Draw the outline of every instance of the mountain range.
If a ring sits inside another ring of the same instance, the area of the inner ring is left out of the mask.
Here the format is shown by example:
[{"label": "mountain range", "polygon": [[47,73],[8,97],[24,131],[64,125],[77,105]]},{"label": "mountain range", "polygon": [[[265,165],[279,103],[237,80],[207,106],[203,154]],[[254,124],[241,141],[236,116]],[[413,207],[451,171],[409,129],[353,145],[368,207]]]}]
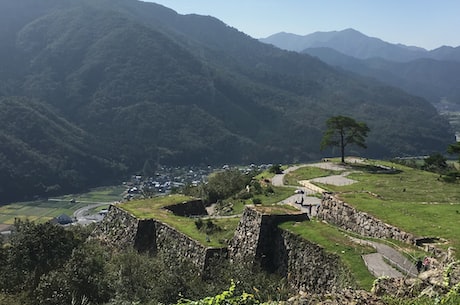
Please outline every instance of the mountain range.
[{"label": "mountain range", "polygon": [[132,0],[5,0],[0,3],[0,127],[0,173],[1,177],[0,201],[6,202],[81,190],[88,187],[118,181],[128,174],[141,170],[144,163],[172,165],[267,162],[288,163],[312,160],[338,152],[318,150],[327,118],[336,115],[347,115],[367,123],[371,130],[368,139],[368,150],[350,150],[371,157],[385,157],[426,154],[444,150],[454,139],[449,125],[425,99],[408,94],[401,90],[333,67],[310,55],[286,51],[258,41],[212,17],[196,15],[181,15],[160,5]]},{"label": "mountain range", "polygon": [[309,54],[316,57],[329,64],[367,77],[371,77],[390,85],[398,87],[412,94],[421,96],[429,101],[439,108],[445,108],[457,111],[460,109],[460,59],[460,47],[443,46],[429,51],[423,48],[389,43],[374,37],[369,37],[353,29],[347,29],[342,31],[324,32],[318,32],[303,36],[286,33],[278,33],[260,40],[263,42],[271,44],[283,49]]},{"label": "mountain range", "polygon": [[303,36],[284,32],[277,33],[265,38],[260,39],[260,41],[274,45],[283,49],[300,52],[310,48],[331,48],[345,55],[351,56],[359,59],[380,58],[392,61],[401,62],[405,62],[417,59],[426,58],[449,61],[460,61],[460,47],[442,46],[433,50],[427,50],[420,47],[389,43],[375,37],[369,37],[360,32],[350,28],[341,31],[317,32]]}]

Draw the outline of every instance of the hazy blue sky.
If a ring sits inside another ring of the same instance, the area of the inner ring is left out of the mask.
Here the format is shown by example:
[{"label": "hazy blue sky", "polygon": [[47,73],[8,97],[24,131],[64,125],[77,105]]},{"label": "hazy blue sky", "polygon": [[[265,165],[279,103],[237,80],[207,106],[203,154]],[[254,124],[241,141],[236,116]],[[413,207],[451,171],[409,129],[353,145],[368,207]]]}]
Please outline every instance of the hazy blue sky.
[{"label": "hazy blue sky", "polygon": [[193,13],[214,16],[229,25],[255,38],[262,38],[281,31],[303,35],[318,31],[342,30],[348,28],[353,28],[369,36],[376,37],[392,43],[400,43],[432,49],[443,45],[460,46],[460,0],[147,0],[151,2],[155,2],[173,9],[181,14]]}]

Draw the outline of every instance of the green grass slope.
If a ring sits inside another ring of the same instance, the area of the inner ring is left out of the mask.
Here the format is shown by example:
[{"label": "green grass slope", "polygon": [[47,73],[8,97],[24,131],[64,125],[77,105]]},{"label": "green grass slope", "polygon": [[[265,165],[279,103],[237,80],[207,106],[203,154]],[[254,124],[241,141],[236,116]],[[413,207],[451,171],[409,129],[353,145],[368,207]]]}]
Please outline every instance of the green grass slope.
[{"label": "green grass slope", "polygon": [[[339,193],[339,197],[359,210],[366,212],[387,223],[398,227],[405,231],[409,232],[421,237],[437,237],[446,241],[439,246],[445,249],[449,247],[460,249],[460,188],[458,183],[448,183],[439,178],[438,174],[419,170],[388,162],[378,161],[371,161],[366,165],[353,165],[351,169],[352,173],[346,177],[359,182],[350,185],[342,186],[326,185],[322,184],[321,187]],[[375,165],[382,165],[388,168],[392,168],[396,171],[390,174],[384,170],[376,171]]]}]

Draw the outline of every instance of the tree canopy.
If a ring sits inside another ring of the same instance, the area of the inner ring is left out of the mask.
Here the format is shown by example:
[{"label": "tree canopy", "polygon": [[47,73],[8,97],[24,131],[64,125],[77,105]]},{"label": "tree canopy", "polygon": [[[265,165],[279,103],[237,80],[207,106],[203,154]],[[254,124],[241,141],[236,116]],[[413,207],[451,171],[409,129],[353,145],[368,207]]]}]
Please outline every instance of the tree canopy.
[{"label": "tree canopy", "polygon": [[321,142],[321,149],[330,146],[339,146],[341,153],[341,161],[345,163],[345,148],[349,145],[353,144],[363,148],[366,148],[365,140],[370,129],[368,127],[364,122],[357,122],[352,118],[344,116],[335,116],[328,119],[326,123],[327,127]]}]

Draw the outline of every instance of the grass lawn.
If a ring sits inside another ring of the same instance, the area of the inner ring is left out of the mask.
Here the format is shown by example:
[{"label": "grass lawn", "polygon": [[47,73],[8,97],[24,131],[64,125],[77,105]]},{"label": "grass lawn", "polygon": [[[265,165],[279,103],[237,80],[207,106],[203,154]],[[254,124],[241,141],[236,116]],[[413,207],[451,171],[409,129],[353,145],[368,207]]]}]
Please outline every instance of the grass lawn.
[{"label": "grass lawn", "polygon": [[[270,170],[268,169],[264,171],[255,176],[254,179],[259,180],[265,179],[269,179],[273,178],[276,174],[272,172],[268,171]],[[279,168],[282,170],[284,170],[290,167],[290,165],[283,165]]]},{"label": "grass lawn", "polygon": [[234,199],[233,202],[233,210],[232,214],[236,214],[235,215],[243,213],[245,206],[249,204],[253,204],[253,199],[260,200],[262,205],[272,205],[281,201],[293,195],[295,189],[287,187],[277,187],[271,186],[274,192],[272,193],[259,194],[254,196],[254,197],[246,200]]},{"label": "grass lawn", "polygon": [[[440,237],[451,241],[443,247],[452,246],[460,250],[460,184],[446,183],[438,180],[439,175],[432,173],[418,170],[392,163],[379,161],[378,163],[386,166],[393,167],[400,172],[391,174],[367,172],[365,167],[359,168],[364,171],[351,174],[347,177],[359,181],[357,183],[345,186],[321,185],[329,190],[337,192],[344,192],[339,196],[345,201],[358,209],[366,212],[386,222],[418,236],[435,237]],[[379,196],[372,195],[363,191],[371,192]],[[460,258],[460,254],[458,251],[456,256]]]},{"label": "grass lawn", "polygon": [[284,180],[284,184],[287,185],[300,185],[297,181],[303,180],[307,180],[315,178],[339,174],[343,171],[339,171],[327,170],[321,168],[310,166],[306,166],[298,169],[285,175]]},{"label": "grass lawn", "polygon": [[[175,228],[179,231],[203,244],[212,247],[222,247],[226,246],[225,241],[230,239],[233,235],[236,228],[239,222],[239,218],[225,218],[212,220],[213,223],[219,226],[222,229],[209,234],[199,230],[195,224],[196,219],[187,217],[176,216],[170,211],[162,208],[166,206],[191,200],[195,198],[177,194],[178,195],[161,196],[143,200],[134,200],[119,205],[119,207],[129,212],[136,217],[143,219],[155,219],[165,223]],[[207,241],[207,236],[209,237],[210,241]]]},{"label": "grass lawn", "polygon": [[287,230],[323,247],[327,252],[337,254],[350,271],[360,288],[368,290],[371,288],[375,277],[370,273],[365,265],[361,255],[375,252],[375,250],[370,247],[359,245],[353,242],[343,233],[335,227],[313,220],[314,221],[294,222],[287,222],[280,225],[280,228]]}]

